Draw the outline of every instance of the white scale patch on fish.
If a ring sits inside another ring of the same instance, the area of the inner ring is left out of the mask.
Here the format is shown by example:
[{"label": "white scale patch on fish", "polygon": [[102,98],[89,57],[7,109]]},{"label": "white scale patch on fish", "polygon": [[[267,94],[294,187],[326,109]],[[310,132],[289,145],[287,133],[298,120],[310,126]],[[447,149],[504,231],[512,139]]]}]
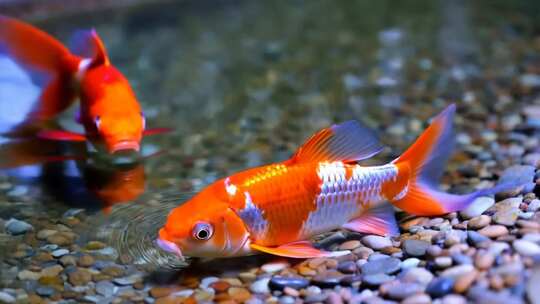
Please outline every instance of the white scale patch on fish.
[{"label": "white scale patch on fish", "polygon": [[263,215],[263,211],[256,206],[253,202],[248,191],[244,192],[245,198],[245,205],[243,209],[239,210],[238,214],[243,221],[249,229],[252,239],[256,240],[264,238],[265,235],[269,226],[268,222],[266,220]]},{"label": "white scale patch on fish", "polygon": [[301,237],[307,237],[321,233],[329,230],[338,228],[359,214],[360,208],[365,208],[384,200],[381,194],[382,184],[388,181],[395,181],[398,173],[396,166],[392,164],[372,167],[363,167],[359,165],[355,165],[352,169],[352,174],[348,180],[346,174],[347,170],[346,165],[341,162],[334,162],[332,163],[321,163],[318,168],[317,174],[321,181],[320,192],[316,197],[316,202],[317,206],[316,210],[310,213],[302,228]]}]

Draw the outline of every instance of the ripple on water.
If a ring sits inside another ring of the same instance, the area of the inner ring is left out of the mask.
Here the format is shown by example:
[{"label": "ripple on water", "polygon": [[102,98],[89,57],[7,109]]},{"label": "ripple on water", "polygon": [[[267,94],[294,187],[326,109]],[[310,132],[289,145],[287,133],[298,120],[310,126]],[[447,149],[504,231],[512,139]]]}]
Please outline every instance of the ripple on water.
[{"label": "ripple on water", "polygon": [[191,194],[169,194],[161,198],[142,199],[134,203],[116,206],[110,214],[97,216],[89,220],[87,228],[80,232],[81,240],[85,241],[96,240],[102,241],[116,250],[122,261],[141,266],[150,270],[163,269],[181,269],[187,266],[188,262],[162,250],[155,243],[159,228],[163,226],[170,211],[189,198]]}]

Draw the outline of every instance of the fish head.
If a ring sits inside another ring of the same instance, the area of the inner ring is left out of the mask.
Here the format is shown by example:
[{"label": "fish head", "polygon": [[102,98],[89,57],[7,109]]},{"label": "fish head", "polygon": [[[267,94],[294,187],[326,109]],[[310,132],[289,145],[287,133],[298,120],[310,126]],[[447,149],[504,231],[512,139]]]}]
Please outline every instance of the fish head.
[{"label": "fish head", "polygon": [[164,226],[159,231],[157,245],[164,250],[175,254],[180,257],[184,256],[213,258],[246,255],[246,251],[249,247],[249,234],[242,220],[226,202],[217,198],[206,189],[184,204],[171,211]]},{"label": "fish head", "polygon": [[145,127],[145,117],[134,93],[127,80],[116,68],[111,65],[100,65],[88,69],[81,82],[81,89],[82,109],[81,114],[87,133],[94,134],[93,138],[104,145],[109,154],[121,151],[139,151],[141,141]]}]

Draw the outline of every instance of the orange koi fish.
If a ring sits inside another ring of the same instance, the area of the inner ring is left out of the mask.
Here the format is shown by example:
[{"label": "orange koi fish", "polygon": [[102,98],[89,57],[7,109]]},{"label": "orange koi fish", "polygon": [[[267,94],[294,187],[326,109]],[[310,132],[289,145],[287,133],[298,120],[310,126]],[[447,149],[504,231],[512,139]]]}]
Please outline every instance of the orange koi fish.
[{"label": "orange koi fish", "polygon": [[0,14],[0,126],[11,123],[15,126],[11,131],[22,125],[50,120],[70,106],[76,98],[80,98],[80,109],[77,121],[84,126],[85,134],[56,130],[41,131],[40,137],[57,140],[80,141],[88,140],[96,146],[104,145],[109,154],[122,150],[139,150],[142,136],[167,131],[163,129],[145,130],[145,118],[135,95],[128,81],[120,71],[111,64],[102,41],[94,30],[80,32],[77,36],[74,51],[70,52],[64,45],[46,33],[30,25]]},{"label": "orange koi fish", "polygon": [[181,257],[185,255],[196,257],[227,257],[248,255],[262,252],[285,257],[298,258],[326,257],[347,254],[347,251],[328,252],[315,248],[309,241],[313,236],[332,230],[342,228],[362,233],[382,235],[394,235],[399,233],[394,214],[393,205],[411,214],[428,216],[439,215],[464,209],[477,197],[495,193],[508,186],[500,186],[463,195],[450,194],[437,190],[436,185],[453,147],[452,124],[455,106],[451,105],[434,119],[432,123],[407,151],[389,164],[368,167],[359,165],[357,161],[369,158],[382,150],[382,146],[371,131],[356,121],[350,121],[324,129],[314,135],[288,160],[240,172],[213,183],[188,201],[172,210],[163,228],[159,229],[158,246]]}]

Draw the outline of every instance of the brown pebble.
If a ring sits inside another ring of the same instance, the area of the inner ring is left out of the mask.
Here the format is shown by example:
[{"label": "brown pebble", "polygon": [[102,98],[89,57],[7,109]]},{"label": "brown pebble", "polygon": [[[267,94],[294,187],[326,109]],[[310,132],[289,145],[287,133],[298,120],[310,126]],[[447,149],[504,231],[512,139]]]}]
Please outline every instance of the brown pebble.
[{"label": "brown pebble", "polygon": [[47,242],[60,246],[66,246],[70,245],[73,241],[72,239],[63,233],[59,232],[60,233],[57,233],[48,237],[47,238]]},{"label": "brown pebble", "polygon": [[508,231],[507,227],[506,227],[502,225],[490,225],[479,230],[477,231],[481,234],[488,237],[492,238],[496,238],[502,236],[507,235],[509,231]]},{"label": "brown pebble", "polygon": [[497,290],[502,290],[500,289],[504,288],[504,280],[498,275],[493,275],[495,276],[491,276],[489,280],[490,286],[491,288]]},{"label": "brown pebble", "polygon": [[144,283],[139,281],[140,282],[136,282],[133,284],[133,288],[139,290],[140,290],[144,289],[145,285]]},{"label": "brown pebble", "polygon": [[456,280],[454,287],[454,291],[457,293],[462,293],[466,292],[475,280],[477,276],[477,272],[475,269],[471,271],[463,274],[459,276]]},{"label": "brown pebble", "polygon": [[290,296],[294,297],[298,297],[300,295],[299,291],[293,288],[286,286],[283,290],[284,293]]},{"label": "brown pebble", "polygon": [[187,303],[187,300],[183,297],[175,297],[165,296],[167,297],[163,297],[156,299],[155,304],[178,304]]},{"label": "brown pebble", "polygon": [[251,297],[251,293],[246,289],[241,287],[231,287],[230,289],[229,287],[228,293],[231,297],[233,299],[240,302],[243,302],[247,300]]},{"label": "brown pebble", "polygon": [[50,253],[46,252],[41,252],[36,255],[35,255],[33,259],[36,261],[41,262],[45,262],[49,261],[54,260],[53,256]]},{"label": "brown pebble", "polygon": [[150,295],[155,298],[159,298],[167,296],[173,292],[177,291],[180,289],[176,287],[152,287],[149,291]]},{"label": "brown pebble", "polygon": [[299,267],[298,268],[298,273],[304,276],[313,276],[317,274],[317,272],[311,268],[305,266],[301,266]]},{"label": "brown pebble", "polygon": [[105,248],[106,246],[107,245],[102,242],[98,241],[91,241],[86,244],[85,249],[90,250],[99,250]]},{"label": "brown pebble", "polygon": [[35,294],[30,294],[28,297],[28,303],[31,304],[39,304],[46,303],[46,301],[39,296]]},{"label": "brown pebble", "polygon": [[308,266],[313,269],[315,269],[326,262],[326,259],[324,258],[315,258],[308,261]]},{"label": "brown pebble", "polygon": [[92,277],[90,273],[86,269],[80,268],[75,271],[68,274],[68,279],[71,284],[75,286],[80,286],[85,285],[89,282],[91,281]]},{"label": "brown pebble", "polygon": [[495,260],[495,256],[492,253],[483,251],[478,251],[475,258],[474,263],[477,268],[482,270],[486,270],[490,268],[493,264]]},{"label": "brown pebble", "polygon": [[349,240],[351,241],[347,241],[341,244],[339,247],[340,250],[353,250],[361,246],[361,242],[358,240]]},{"label": "brown pebble", "polygon": [[222,280],[215,282],[211,284],[210,283],[210,287],[214,289],[215,291],[219,293],[219,292],[223,292],[227,290],[228,290],[231,285],[227,282]]},{"label": "brown pebble", "polygon": [[124,275],[125,271],[121,268],[116,266],[108,266],[110,267],[106,267],[101,270],[101,273],[112,277],[118,277]]},{"label": "brown pebble", "polygon": [[95,261],[93,257],[85,254],[86,255],[82,255],[78,260],[77,264],[81,267],[89,267],[93,265]]},{"label": "brown pebble", "polygon": [[486,215],[480,215],[469,220],[468,225],[467,223],[467,228],[471,229],[476,230],[483,228],[490,224],[492,218]]},{"label": "brown pebble", "polygon": [[241,272],[243,273],[239,273],[238,276],[242,282],[246,283],[250,283],[256,280],[256,276],[254,273],[250,272]]}]

